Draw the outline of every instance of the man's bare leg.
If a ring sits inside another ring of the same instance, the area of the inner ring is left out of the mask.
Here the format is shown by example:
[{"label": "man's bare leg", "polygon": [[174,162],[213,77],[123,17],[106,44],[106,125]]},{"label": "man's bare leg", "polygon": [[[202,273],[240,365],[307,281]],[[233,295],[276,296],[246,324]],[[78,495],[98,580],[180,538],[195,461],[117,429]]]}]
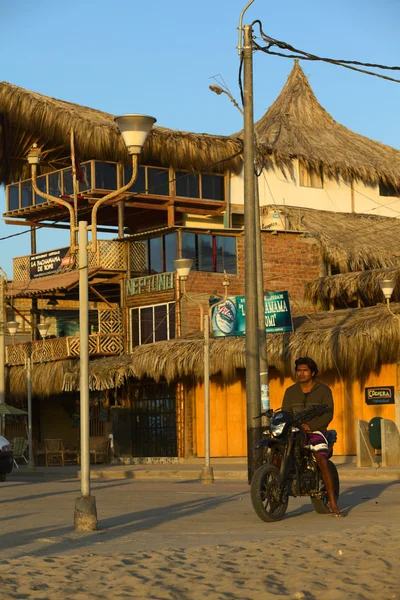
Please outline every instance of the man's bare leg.
[{"label": "man's bare leg", "polygon": [[321,473],[322,477],[328,496],[330,506],[330,510],[332,514],[339,516],[345,516],[340,510],[336,502],[334,487],[334,482],[332,474],[329,467],[328,460],[323,454],[319,453],[314,453],[317,463]]}]

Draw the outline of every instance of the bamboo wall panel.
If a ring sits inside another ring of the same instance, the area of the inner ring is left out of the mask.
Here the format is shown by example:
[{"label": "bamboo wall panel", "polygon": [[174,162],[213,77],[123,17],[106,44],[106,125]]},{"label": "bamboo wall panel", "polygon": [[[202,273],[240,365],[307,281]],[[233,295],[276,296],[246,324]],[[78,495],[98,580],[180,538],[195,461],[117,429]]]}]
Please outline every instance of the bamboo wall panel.
[{"label": "bamboo wall panel", "polygon": [[[335,446],[335,455],[356,455],[356,420],[370,421],[374,416],[395,420],[395,412],[394,405],[366,405],[365,400],[365,387],[394,386],[397,390],[396,365],[382,365],[379,373],[372,373],[363,381],[348,382],[339,378],[336,372],[327,373],[318,379],[329,386],[333,393],[335,409],[334,418],[328,428],[337,430],[338,440]],[[218,377],[213,377],[210,385],[211,439],[211,456],[247,456],[246,438],[246,406],[245,383],[238,378],[234,383],[225,386]],[[203,386],[202,382],[195,387],[195,450],[198,456],[204,456],[204,417]],[[281,407],[285,390],[295,382],[290,378],[281,376],[273,369],[270,375],[270,388],[271,408],[276,409]]]},{"label": "bamboo wall panel", "polygon": [[[220,378],[213,376],[210,386],[210,445],[212,457],[239,457],[246,456],[247,451],[246,436],[246,415],[245,388],[240,380],[228,386],[223,385]],[[195,451],[199,457],[204,456],[204,390],[202,382],[197,385],[195,392],[196,402],[196,446]]]}]

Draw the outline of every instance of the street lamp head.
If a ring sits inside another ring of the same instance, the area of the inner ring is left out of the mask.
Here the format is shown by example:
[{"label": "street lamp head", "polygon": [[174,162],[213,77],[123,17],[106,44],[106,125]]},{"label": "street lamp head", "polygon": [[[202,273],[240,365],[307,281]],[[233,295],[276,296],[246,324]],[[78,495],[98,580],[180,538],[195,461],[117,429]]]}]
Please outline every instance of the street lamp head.
[{"label": "street lamp head", "polygon": [[208,86],[210,90],[218,95],[220,95],[225,92],[224,91],[220,86],[213,84],[212,84]]},{"label": "street lamp head", "polygon": [[178,259],[174,261],[173,262],[175,268],[178,274],[179,279],[183,280],[183,281],[187,280],[189,274],[193,264],[193,260],[192,259],[188,259],[182,258],[183,259]]},{"label": "street lamp head", "polygon": [[34,143],[30,149],[27,155],[27,160],[30,165],[39,165],[41,161],[42,158],[41,149],[42,148],[38,147],[37,143]]},{"label": "street lamp head", "polygon": [[16,333],[19,327],[20,323],[16,321],[8,321],[6,324],[9,332],[12,337],[15,336]]},{"label": "street lamp head", "polygon": [[37,328],[40,334],[43,339],[47,337],[48,331],[49,331],[50,323],[46,323],[42,322],[44,323],[39,323],[37,326]]},{"label": "street lamp head", "polygon": [[390,300],[391,297],[396,283],[394,280],[381,280],[379,283],[382,291],[384,295],[387,300]]},{"label": "street lamp head", "polygon": [[127,114],[113,118],[119,129],[129,153],[130,154],[140,154],[150,131],[156,120],[154,117],[137,114]]}]

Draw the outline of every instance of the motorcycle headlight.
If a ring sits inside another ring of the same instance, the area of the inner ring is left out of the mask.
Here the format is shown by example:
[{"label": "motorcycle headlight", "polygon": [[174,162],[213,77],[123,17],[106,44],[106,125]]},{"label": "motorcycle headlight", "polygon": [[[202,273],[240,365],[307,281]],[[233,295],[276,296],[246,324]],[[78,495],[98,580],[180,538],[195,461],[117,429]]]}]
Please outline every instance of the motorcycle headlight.
[{"label": "motorcycle headlight", "polygon": [[284,429],[285,425],[284,421],[280,423],[275,425],[276,424],[271,424],[270,426],[271,434],[275,437],[279,437],[282,433]]},{"label": "motorcycle headlight", "polygon": [[9,444],[2,446],[0,449],[2,451],[11,451],[11,449],[12,449],[10,444]]}]

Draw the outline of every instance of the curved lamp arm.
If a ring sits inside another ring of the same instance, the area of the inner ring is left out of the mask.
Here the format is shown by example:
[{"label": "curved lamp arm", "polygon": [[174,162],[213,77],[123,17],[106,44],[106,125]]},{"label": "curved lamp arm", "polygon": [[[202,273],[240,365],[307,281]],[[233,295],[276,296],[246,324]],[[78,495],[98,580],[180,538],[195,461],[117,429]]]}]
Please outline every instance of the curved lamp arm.
[{"label": "curved lamp arm", "polygon": [[209,324],[211,330],[212,322],[212,312],[217,306],[226,302],[228,295],[228,288],[230,284],[230,283],[225,270],[224,271],[224,278],[223,282],[224,290],[224,298],[210,306],[209,311]]},{"label": "curved lamp arm", "polygon": [[129,182],[121,188],[113,191],[97,201],[94,205],[92,211],[92,215],[91,219],[92,223],[90,227],[88,228],[92,230],[92,250],[96,252],[97,236],[97,213],[100,206],[105,202],[113,198],[126,191],[134,184],[137,177],[138,167],[138,154],[132,154],[132,176]]},{"label": "curved lamp arm", "polygon": [[400,322],[400,315],[393,312],[390,307],[390,299],[388,298],[386,298],[387,306],[387,308],[390,314],[394,317]]},{"label": "curved lamp arm", "polygon": [[64,206],[69,210],[70,216],[70,246],[72,251],[75,246],[75,240],[76,218],[75,212],[73,206],[69,203],[63,199],[54,197],[44,192],[40,191],[37,185],[37,164],[31,163],[31,173],[32,187],[36,194],[45,199],[51,202]]},{"label": "curved lamp arm", "polygon": [[181,278],[182,288],[182,292],[178,300],[180,304],[183,297],[184,298],[188,301],[192,302],[192,303],[197,305],[200,311],[200,331],[203,331],[204,323],[204,309],[202,303],[189,295],[186,291],[186,283],[185,279]]}]

